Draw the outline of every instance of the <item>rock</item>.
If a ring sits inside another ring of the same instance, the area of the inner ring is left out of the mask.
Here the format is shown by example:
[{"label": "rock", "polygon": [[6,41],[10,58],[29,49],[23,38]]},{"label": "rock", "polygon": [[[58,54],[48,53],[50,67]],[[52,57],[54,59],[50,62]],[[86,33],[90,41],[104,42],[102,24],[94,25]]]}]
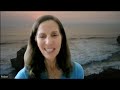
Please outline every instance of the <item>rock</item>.
[{"label": "rock", "polygon": [[93,74],[86,76],[85,75],[85,79],[93,79],[97,80],[110,79],[120,79],[120,70],[111,68],[109,68],[107,69],[102,72],[98,74]]},{"label": "rock", "polygon": [[117,41],[119,45],[120,43],[120,34],[117,38]]},{"label": "rock", "polygon": [[27,46],[28,45],[23,46],[17,53],[17,57],[12,59],[11,60],[12,67],[14,67],[16,71],[18,71],[23,68],[24,64],[24,54],[26,50]]}]

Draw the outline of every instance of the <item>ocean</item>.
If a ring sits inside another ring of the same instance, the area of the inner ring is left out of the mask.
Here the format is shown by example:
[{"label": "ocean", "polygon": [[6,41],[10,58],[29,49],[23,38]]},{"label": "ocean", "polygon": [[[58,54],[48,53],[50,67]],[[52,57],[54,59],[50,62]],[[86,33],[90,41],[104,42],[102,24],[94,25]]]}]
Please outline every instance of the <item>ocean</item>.
[{"label": "ocean", "polygon": [[[120,60],[112,61],[107,61],[110,56],[112,56],[112,54],[120,51],[120,44],[119,46],[116,40],[117,37],[120,33],[120,25],[116,27],[117,26],[115,26],[111,28],[110,27],[104,28],[102,27],[97,29],[98,25],[96,28],[92,26],[93,27],[87,26],[79,26],[79,25],[72,27],[74,26],[68,25],[70,26],[65,26],[65,30],[70,48],[71,56],[72,61],[75,61],[81,64],[83,67],[85,71],[85,76],[95,73],[99,73],[100,72],[105,68],[111,67],[115,68],[120,69]],[[17,51],[25,45],[26,45],[30,34],[30,28],[21,29],[17,29],[13,27],[8,28],[10,29],[2,29],[1,32],[1,43],[0,41],[1,54],[0,52],[1,58],[0,62],[1,68],[0,66],[1,71],[0,74],[7,74],[11,72],[11,71],[15,69],[11,67],[11,64],[10,59],[15,58],[16,58],[16,55]],[[112,30],[113,29],[115,30]]]}]

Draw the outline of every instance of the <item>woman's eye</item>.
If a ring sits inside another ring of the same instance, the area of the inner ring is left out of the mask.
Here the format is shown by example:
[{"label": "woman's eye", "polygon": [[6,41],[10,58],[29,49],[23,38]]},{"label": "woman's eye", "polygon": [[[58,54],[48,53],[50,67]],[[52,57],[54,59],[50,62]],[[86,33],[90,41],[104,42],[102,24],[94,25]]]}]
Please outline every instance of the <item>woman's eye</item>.
[{"label": "woman's eye", "polygon": [[58,34],[52,34],[53,38],[54,37],[58,36]]},{"label": "woman's eye", "polygon": [[57,34],[53,34],[52,36],[59,36]]},{"label": "woman's eye", "polygon": [[37,37],[42,38],[46,38],[46,35],[40,35]]}]

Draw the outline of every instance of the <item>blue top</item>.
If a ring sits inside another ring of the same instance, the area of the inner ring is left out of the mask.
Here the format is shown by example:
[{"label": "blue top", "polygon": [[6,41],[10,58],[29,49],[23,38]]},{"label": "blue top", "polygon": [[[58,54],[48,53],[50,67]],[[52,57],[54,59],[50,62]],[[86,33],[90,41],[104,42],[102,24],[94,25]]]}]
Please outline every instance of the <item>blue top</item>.
[{"label": "blue top", "polygon": [[[82,67],[79,63],[75,62],[73,64],[73,70],[70,74],[70,76],[71,77],[67,78],[66,77],[62,75],[61,78],[62,79],[84,79],[84,71]],[[28,79],[28,75],[29,77],[26,67],[23,68],[19,71],[15,77],[15,79]],[[42,79],[47,79],[48,78],[46,73],[42,73],[41,76]]]}]

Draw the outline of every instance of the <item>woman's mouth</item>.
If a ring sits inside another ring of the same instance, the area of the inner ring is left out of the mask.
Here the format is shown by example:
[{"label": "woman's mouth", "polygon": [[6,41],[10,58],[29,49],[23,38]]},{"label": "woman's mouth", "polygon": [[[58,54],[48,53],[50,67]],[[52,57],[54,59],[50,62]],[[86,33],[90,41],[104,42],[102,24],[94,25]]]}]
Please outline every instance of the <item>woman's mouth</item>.
[{"label": "woman's mouth", "polygon": [[45,49],[46,52],[49,53],[53,52],[55,49],[56,48],[51,48],[49,49]]}]

